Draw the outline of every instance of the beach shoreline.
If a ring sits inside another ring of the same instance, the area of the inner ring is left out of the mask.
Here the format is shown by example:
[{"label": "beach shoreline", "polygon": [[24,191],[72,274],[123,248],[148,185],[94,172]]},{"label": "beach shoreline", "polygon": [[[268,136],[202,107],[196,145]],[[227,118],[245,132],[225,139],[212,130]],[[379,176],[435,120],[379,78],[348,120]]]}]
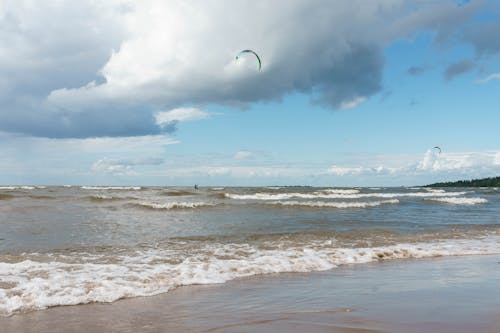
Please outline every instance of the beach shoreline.
[{"label": "beach shoreline", "polygon": [[358,265],[344,265],[328,271],[307,273],[288,273],[265,275],[238,279],[221,284],[183,286],[163,295],[125,299],[112,303],[97,303],[82,305],[58,307],[0,318],[2,332],[172,332],[176,333],[193,332],[323,332],[451,332],[497,332],[500,327],[500,298],[497,293],[500,288],[500,255],[486,255],[385,261]]}]

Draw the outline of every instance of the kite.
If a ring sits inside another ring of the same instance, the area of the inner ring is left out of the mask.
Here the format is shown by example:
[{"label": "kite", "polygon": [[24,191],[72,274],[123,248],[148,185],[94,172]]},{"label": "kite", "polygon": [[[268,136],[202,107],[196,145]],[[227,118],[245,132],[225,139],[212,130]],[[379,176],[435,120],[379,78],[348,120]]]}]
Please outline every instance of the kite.
[{"label": "kite", "polygon": [[236,60],[239,59],[240,56],[245,53],[250,53],[254,54],[257,59],[259,67],[259,72],[261,69],[261,60],[257,53],[252,50],[246,49],[247,50],[243,50],[237,54],[239,55],[236,56]]}]

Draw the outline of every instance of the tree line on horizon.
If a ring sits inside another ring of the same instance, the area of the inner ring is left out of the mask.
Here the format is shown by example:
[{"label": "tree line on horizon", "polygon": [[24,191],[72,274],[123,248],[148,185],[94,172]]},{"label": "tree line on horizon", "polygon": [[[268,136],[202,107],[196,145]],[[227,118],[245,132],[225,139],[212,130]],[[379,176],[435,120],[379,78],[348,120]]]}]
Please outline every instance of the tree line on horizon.
[{"label": "tree line on horizon", "polygon": [[424,187],[500,187],[500,177],[490,177],[488,178],[479,179],[465,180],[461,180],[453,182],[442,182],[430,184]]}]

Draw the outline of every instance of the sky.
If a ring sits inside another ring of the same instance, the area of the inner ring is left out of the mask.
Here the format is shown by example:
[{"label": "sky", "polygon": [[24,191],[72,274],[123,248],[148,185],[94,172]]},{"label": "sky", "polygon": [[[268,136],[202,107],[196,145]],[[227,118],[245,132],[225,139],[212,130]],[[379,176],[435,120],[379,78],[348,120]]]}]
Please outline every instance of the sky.
[{"label": "sky", "polygon": [[[178,1],[160,0],[90,0],[72,1],[0,0],[0,184],[39,185],[217,185],[412,186],[444,181],[500,176],[500,2],[493,0],[458,1],[454,0],[285,0]],[[254,55],[247,53],[235,58],[244,49],[254,50],[262,60],[261,71]]]}]

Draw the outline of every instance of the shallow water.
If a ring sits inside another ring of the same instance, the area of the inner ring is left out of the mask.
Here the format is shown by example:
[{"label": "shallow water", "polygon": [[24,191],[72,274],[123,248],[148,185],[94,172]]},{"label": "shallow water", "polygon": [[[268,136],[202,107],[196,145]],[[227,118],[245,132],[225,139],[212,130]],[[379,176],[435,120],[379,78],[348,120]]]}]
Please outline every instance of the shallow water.
[{"label": "shallow water", "polygon": [[218,283],[245,276],[284,272],[307,272],[331,269],[347,263],[363,263],[394,259],[477,254],[500,254],[500,191],[496,189],[357,188],[270,187],[248,188],[226,188],[133,187],[0,187],[0,314],[7,315],[58,305],[113,301],[119,298],[159,294],[181,285]]}]

